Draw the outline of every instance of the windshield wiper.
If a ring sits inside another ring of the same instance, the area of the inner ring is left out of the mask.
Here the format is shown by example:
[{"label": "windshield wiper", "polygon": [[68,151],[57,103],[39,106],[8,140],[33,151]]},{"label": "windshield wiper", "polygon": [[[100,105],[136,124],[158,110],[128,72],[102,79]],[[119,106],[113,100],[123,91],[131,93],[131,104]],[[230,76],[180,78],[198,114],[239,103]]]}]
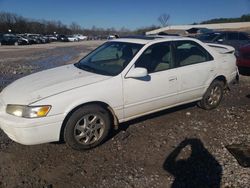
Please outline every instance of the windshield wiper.
[{"label": "windshield wiper", "polygon": [[88,65],[79,63],[75,64],[76,67],[83,70],[94,73],[99,74],[105,75],[108,76],[112,76],[112,74],[106,71],[97,69]]},{"label": "windshield wiper", "polygon": [[96,69],[87,65],[79,63],[75,64],[75,66],[83,70],[86,70],[87,71],[96,73]]}]

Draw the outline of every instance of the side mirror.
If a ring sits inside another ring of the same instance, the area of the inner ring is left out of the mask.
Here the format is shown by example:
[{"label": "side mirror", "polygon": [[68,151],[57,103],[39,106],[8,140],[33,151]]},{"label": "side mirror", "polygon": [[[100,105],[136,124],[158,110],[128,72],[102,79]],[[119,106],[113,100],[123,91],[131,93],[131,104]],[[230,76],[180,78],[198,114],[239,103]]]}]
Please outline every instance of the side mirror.
[{"label": "side mirror", "polygon": [[142,78],[147,76],[148,74],[148,72],[146,68],[136,67],[138,68],[135,68],[129,71],[127,75],[126,74],[126,78]]}]

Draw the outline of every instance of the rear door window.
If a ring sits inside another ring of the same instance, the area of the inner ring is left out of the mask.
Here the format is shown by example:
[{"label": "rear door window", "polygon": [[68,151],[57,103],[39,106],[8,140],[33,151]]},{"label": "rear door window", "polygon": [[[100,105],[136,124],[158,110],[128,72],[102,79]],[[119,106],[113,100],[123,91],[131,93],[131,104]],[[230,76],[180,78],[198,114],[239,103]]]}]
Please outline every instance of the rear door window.
[{"label": "rear door window", "polygon": [[193,41],[177,41],[173,43],[175,47],[174,49],[175,65],[176,67],[180,67],[195,64],[205,62],[213,60],[212,56],[200,45],[197,43]]}]

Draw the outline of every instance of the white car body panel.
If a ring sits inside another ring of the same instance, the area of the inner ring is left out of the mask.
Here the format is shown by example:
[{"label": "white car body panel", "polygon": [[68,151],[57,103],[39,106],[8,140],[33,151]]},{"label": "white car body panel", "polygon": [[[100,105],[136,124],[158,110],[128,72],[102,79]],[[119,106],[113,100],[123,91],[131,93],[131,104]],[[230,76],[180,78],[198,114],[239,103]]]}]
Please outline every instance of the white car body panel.
[{"label": "white car body panel", "polygon": [[[194,101],[200,100],[212,81],[219,76],[224,76],[229,84],[234,79],[238,73],[234,54],[227,52],[234,50],[222,45],[221,47],[225,48],[229,51],[218,52],[213,48],[195,39],[176,37],[168,37],[154,40],[132,39],[116,39],[111,41],[145,44],[142,48],[118,76],[106,76],[87,72],[77,68],[73,65],[68,65],[37,73],[20,79],[5,88],[0,94],[0,128],[12,139],[19,143],[31,145],[55,141],[59,140],[60,133],[63,122],[67,115],[74,109],[79,106],[87,103],[98,102],[104,103],[110,107],[119,122],[123,122],[137,117],[164,109]],[[146,78],[140,79],[126,77],[127,73],[134,68],[134,63],[149,46],[157,43],[177,40],[191,40],[201,45],[213,56],[214,60],[207,62],[176,68],[149,74]],[[7,114],[5,110],[7,104],[12,104],[36,106],[43,105],[50,105],[53,107],[45,118],[27,119]]]},{"label": "white car body panel", "polygon": [[178,73],[178,79],[180,83],[180,88],[179,92],[180,102],[189,101],[189,100],[201,98],[201,93],[203,93],[204,89],[207,89],[211,82],[215,77],[216,76],[214,72],[215,68],[215,63],[214,61],[210,61],[208,62],[200,63],[192,65],[177,68],[176,70]]},{"label": "white car body panel", "polygon": [[[64,92],[76,88],[80,87],[103,80],[110,78],[111,77],[94,74],[89,72],[83,71],[77,68],[73,65],[66,65],[60,67],[51,69],[33,74],[27,77],[22,78],[14,82],[10,85],[4,89],[1,95],[5,104],[11,104],[9,103],[16,104],[25,105],[30,104],[42,99],[59,93],[63,91]],[[16,96],[18,92],[18,97]]]},{"label": "white car body panel", "polygon": [[123,83],[124,91],[123,89],[124,97],[124,112],[125,118],[129,118],[138,115],[143,114],[147,112],[162,108],[165,106],[169,106],[174,104],[178,102],[178,97],[179,83],[176,72],[172,70],[161,71],[156,73],[150,74],[144,79],[138,79],[128,78],[124,79]]},{"label": "white car body panel", "polygon": [[77,38],[80,40],[87,40],[88,37],[87,36],[83,36],[83,35],[78,34],[73,36]]},{"label": "white car body panel", "polygon": [[[123,100],[121,80],[121,76],[117,76],[109,79],[103,79],[103,81],[98,82],[81,87],[66,91],[67,92],[57,94],[52,96],[36,102],[31,105],[35,106],[40,105],[47,103],[52,105],[53,107],[48,115],[54,115],[63,113],[66,116],[71,110],[80,105],[85,104],[91,102],[102,102],[108,105],[116,112],[116,116],[121,119],[123,118]],[[62,102],[62,98],[63,96],[63,104]],[[113,95],[110,94],[113,93]]]},{"label": "white car body panel", "polygon": [[68,36],[67,38],[69,42],[74,42],[78,41],[78,38],[76,37],[70,37]]}]

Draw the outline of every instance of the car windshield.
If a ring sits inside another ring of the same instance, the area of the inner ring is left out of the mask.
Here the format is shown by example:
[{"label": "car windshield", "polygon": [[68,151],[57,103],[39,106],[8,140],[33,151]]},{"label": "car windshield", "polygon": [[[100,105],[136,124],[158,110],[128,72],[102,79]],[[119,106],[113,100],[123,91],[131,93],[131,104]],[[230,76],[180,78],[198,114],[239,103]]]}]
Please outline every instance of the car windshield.
[{"label": "car windshield", "polygon": [[130,43],[120,42],[106,42],[106,43],[99,47],[77,63],[76,62],[75,66],[83,70],[95,73],[104,75],[113,76],[117,75],[122,72],[122,71],[128,64],[140,49],[141,49],[143,45],[141,44]]}]

